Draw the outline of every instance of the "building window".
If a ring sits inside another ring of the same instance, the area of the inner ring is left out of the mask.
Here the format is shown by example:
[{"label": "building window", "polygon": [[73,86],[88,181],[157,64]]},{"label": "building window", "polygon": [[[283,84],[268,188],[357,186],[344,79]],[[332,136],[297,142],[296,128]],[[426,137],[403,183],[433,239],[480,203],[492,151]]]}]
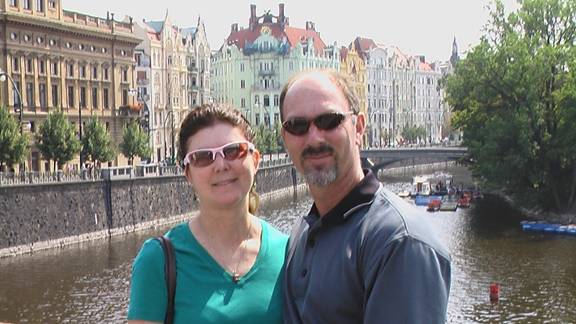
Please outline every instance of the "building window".
[{"label": "building window", "polygon": [[39,86],[39,94],[40,106],[41,108],[45,108],[47,107],[46,84],[42,83],[40,83]]},{"label": "building window", "polygon": [[67,95],[68,101],[68,105],[69,107],[73,107],[75,106],[74,101],[74,86],[68,86],[68,91]]},{"label": "building window", "polygon": [[270,115],[267,113],[265,113],[264,116],[265,125],[268,127],[270,126]]},{"label": "building window", "polygon": [[10,0],[10,6],[15,7],[19,6],[18,5],[18,0]]},{"label": "building window", "polygon": [[46,73],[45,61],[43,60],[39,60],[38,63],[39,70],[39,74],[43,75],[47,74]]},{"label": "building window", "polygon": [[59,96],[58,85],[52,85],[52,107],[56,108],[59,107]]},{"label": "building window", "polygon": [[105,109],[109,109],[109,90],[108,88],[104,88],[103,91],[103,101],[102,99],[103,106]]},{"label": "building window", "polygon": [[93,109],[97,109],[98,107],[98,89],[97,87],[93,87],[92,92],[92,107]]},{"label": "building window", "polygon": [[80,101],[79,106],[82,108],[86,108],[86,88],[84,87],[80,87]]},{"label": "building window", "polygon": [[48,3],[48,4],[51,9],[55,9],[56,7],[56,0],[49,0]]},{"label": "building window", "polygon": [[98,78],[98,69],[95,65],[92,70],[92,78],[93,80],[97,80]]},{"label": "building window", "polygon": [[254,103],[255,105],[259,105],[260,101],[259,99],[259,95],[255,95],[254,99]]},{"label": "building window", "polygon": [[12,61],[13,61],[13,71],[15,72],[19,72],[20,70],[20,61],[18,57],[14,57]]},{"label": "building window", "polygon": [[80,66],[79,71],[80,75],[80,79],[81,78],[85,79],[86,77],[86,66]]},{"label": "building window", "polygon": [[53,76],[58,76],[59,72],[58,71],[58,62],[52,62],[51,65],[51,72]]},{"label": "building window", "polygon": [[274,97],[274,106],[277,106],[275,107],[279,106],[279,95],[275,94]]},{"label": "building window", "polygon": [[32,72],[33,74],[33,60],[31,59],[27,59],[26,62],[26,72],[31,74]]},{"label": "building window", "polygon": [[109,80],[109,68],[107,67],[106,66],[103,70],[103,79],[105,80]]},{"label": "building window", "polygon": [[244,63],[241,63],[240,66],[240,72],[244,72],[245,67],[244,69]]},{"label": "building window", "polygon": [[127,89],[123,89],[122,92],[122,104],[123,106],[127,106],[128,104],[128,91]]},{"label": "building window", "polygon": [[122,81],[124,82],[128,82],[128,69],[123,69],[122,72]]},{"label": "building window", "polygon": [[23,0],[23,8],[27,10],[31,10],[31,4],[32,0]]},{"label": "building window", "polygon": [[67,66],[67,75],[69,78],[73,78],[74,76],[74,65],[73,63],[69,63]]},{"label": "building window", "polygon": [[260,114],[258,113],[257,112],[255,116],[255,121],[257,127],[260,123]]},{"label": "building window", "polygon": [[[13,91],[13,97],[14,107],[19,107],[21,104],[21,100],[20,96],[17,92],[17,91]],[[20,93],[22,93],[22,90],[19,81],[14,81],[15,88],[19,90],[18,91]]]},{"label": "building window", "polygon": [[243,89],[245,89],[245,80],[241,80],[240,84],[240,88]]},{"label": "building window", "polygon": [[279,117],[279,113],[274,113],[274,124],[278,124],[280,119]]},{"label": "building window", "polygon": [[32,82],[27,82],[26,85],[26,89],[27,103],[29,107],[33,107],[35,106],[34,93],[34,83]]},{"label": "building window", "polygon": [[246,107],[246,103],[245,98],[241,98],[241,108],[245,108]]},{"label": "building window", "polygon": [[44,12],[44,0],[37,0],[36,3],[36,11],[40,12]]},{"label": "building window", "polygon": [[269,95],[264,95],[264,107],[269,107],[270,105],[270,100]]}]

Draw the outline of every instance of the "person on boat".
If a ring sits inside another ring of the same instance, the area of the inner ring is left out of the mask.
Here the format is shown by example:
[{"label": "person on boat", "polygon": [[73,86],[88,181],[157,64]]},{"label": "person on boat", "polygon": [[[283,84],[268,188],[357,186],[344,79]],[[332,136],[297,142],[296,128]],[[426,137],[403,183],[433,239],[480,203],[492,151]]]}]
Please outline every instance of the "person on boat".
[{"label": "person on boat", "polygon": [[354,86],[345,76],[333,70],[315,70],[302,72],[291,78],[281,91],[280,110],[284,143],[297,171],[304,176],[314,202],[308,214],[298,220],[290,236],[286,264],[284,323],[445,323],[451,276],[451,258],[447,249],[440,241],[422,214],[390,191],[386,190],[371,171],[361,169],[360,151],[366,126],[366,117],[359,109],[359,100]]},{"label": "person on boat", "polygon": [[[217,104],[207,104],[191,110],[182,123],[179,134],[179,155],[183,160],[185,176],[198,197],[199,211],[185,223],[175,226],[164,235],[171,240],[175,252],[176,266],[176,290],[174,304],[174,323],[282,323],[282,277],[287,237],[254,214],[258,206],[258,198],[254,190],[255,178],[261,156],[252,143],[254,136],[248,123],[238,110]],[[165,281],[164,256],[160,243],[153,238],[145,242],[133,264],[128,317],[129,323],[164,322],[167,311],[167,289]]]}]

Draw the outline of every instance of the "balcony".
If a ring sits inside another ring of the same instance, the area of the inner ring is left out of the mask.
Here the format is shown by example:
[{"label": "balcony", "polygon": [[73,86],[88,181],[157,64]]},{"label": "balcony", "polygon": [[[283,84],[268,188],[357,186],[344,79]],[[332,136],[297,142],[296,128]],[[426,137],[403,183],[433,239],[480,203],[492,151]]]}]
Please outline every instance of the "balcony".
[{"label": "balcony", "polygon": [[261,70],[260,69],[258,73],[260,77],[261,76],[271,76],[275,75],[275,70],[273,69],[266,70],[262,69]]}]

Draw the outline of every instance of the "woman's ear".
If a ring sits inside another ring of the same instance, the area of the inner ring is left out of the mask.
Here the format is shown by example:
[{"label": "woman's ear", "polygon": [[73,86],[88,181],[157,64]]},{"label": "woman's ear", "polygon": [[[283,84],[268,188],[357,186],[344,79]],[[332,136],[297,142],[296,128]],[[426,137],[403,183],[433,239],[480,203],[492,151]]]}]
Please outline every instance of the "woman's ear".
[{"label": "woman's ear", "polygon": [[253,153],[252,154],[254,162],[255,169],[258,170],[260,161],[261,161],[261,155],[259,151],[255,149]]},{"label": "woman's ear", "polygon": [[193,185],[193,182],[191,172],[191,168],[190,164],[188,164],[184,166],[184,174],[187,180],[190,184],[191,185]]}]

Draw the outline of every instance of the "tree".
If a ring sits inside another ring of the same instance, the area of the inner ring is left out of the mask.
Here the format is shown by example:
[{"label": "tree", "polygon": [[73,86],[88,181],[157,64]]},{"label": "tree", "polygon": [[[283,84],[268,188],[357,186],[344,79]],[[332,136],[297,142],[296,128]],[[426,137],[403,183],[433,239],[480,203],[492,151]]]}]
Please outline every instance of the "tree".
[{"label": "tree", "polygon": [[44,157],[45,159],[54,161],[54,168],[62,169],[63,165],[72,160],[80,151],[80,142],[76,137],[76,133],[74,128],[68,121],[61,110],[56,112],[50,113],[47,118],[42,124],[37,135],[37,147]]},{"label": "tree", "polygon": [[467,57],[456,65],[454,74],[448,77],[446,86],[448,103],[454,108],[453,125],[464,132],[463,140],[473,161],[472,170],[486,188],[500,191],[525,207],[538,207],[542,209],[561,213],[574,211],[576,195],[576,97],[576,4],[573,0],[524,0],[519,10],[506,16],[502,3],[496,0],[487,30],[480,43],[468,53]]},{"label": "tree", "polygon": [[28,139],[26,135],[21,135],[18,122],[8,111],[5,107],[0,107],[0,173],[4,168],[4,166],[11,166],[14,164],[23,162],[28,152],[28,146],[27,148]]},{"label": "tree", "polygon": [[112,160],[117,156],[111,139],[103,124],[97,118],[93,116],[86,125],[83,130],[82,147],[81,153],[84,161],[91,161],[95,163],[100,162],[107,162]]},{"label": "tree", "polygon": [[137,120],[133,120],[124,127],[123,134],[123,140],[120,145],[120,149],[123,154],[128,158],[128,164],[131,165],[133,164],[133,160],[135,156],[139,156],[142,159],[147,158],[151,155],[151,150],[149,146],[149,138],[148,134],[144,131],[140,125]]}]

